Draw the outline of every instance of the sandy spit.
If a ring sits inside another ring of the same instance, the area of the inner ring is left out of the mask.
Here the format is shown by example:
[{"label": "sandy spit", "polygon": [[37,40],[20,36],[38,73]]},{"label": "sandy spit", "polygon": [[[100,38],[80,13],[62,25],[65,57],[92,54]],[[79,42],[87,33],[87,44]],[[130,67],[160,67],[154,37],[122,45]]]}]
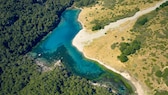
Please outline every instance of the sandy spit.
[{"label": "sandy spit", "polygon": [[[145,95],[147,94],[139,82],[130,76],[130,74],[126,72],[122,72],[118,71],[114,68],[111,67],[96,59],[88,57],[86,55],[83,51],[83,48],[87,45],[88,45],[95,39],[105,35],[105,34],[108,30],[113,29],[118,27],[122,24],[128,21],[133,20],[137,20],[137,18],[154,10],[158,7],[163,3],[167,1],[168,0],[164,0],[160,2],[159,2],[154,6],[141,11],[138,11],[134,16],[125,18],[123,19],[121,19],[115,22],[113,22],[108,25],[104,27],[105,28],[93,33],[87,32],[87,31],[83,25],[81,21],[81,23],[83,27],[83,29],[78,32],[78,33],[73,40],[72,44],[76,47],[79,51],[84,53],[84,56],[89,59],[94,60],[98,62],[102,65],[106,67],[108,69],[112,70],[112,71],[117,73],[119,74],[128,80],[133,84],[136,89],[135,93],[136,92],[139,95]],[[80,21],[79,18],[78,20]]]}]

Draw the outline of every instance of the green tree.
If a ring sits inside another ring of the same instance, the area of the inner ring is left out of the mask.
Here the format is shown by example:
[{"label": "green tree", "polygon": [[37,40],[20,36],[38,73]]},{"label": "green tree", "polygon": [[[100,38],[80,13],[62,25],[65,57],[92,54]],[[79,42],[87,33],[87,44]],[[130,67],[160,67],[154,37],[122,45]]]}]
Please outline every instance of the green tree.
[{"label": "green tree", "polygon": [[124,62],[128,61],[128,57],[126,55],[122,54],[119,56],[118,55],[118,59],[122,62]]},{"label": "green tree", "polygon": [[121,44],[120,42],[120,48],[119,48],[122,53],[129,45],[130,44],[122,42]]},{"label": "green tree", "polygon": [[120,43],[120,48],[119,48],[121,52],[121,55],[119,56],[118,57],[121,62],[125,62],[129,60],[128,59],[127,56],[131,54],[134,54],[138,49],[139,51],[141,43],[139,41],[135,40],[133,42],[129,43],[124,42]]}]

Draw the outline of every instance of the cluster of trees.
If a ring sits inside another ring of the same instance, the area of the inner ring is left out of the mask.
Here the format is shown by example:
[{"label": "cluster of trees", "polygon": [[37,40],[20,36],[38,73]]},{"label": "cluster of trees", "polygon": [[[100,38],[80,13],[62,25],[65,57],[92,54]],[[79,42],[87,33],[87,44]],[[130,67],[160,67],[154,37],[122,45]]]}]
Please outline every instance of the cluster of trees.
[{"label": "cluster of trees", "polygon": [[33,63],[36,63],[31,59],[25,55],[28,52],[32,49],[32,47],[36,45],[43,37],[44,36],[56,27],[56,26],[59,22],[59,17],[64,10],[69,6],[71,5],[72,1],[70,0],[0,0],[0,14],[1,12],[0,19],[0,51],[0,94],[3,95],[16,95],[21,90],[28,84],[32,77],[34,77],[40,73],[38,72],[37,71],[37,66]]},{"label": "cluster of trees", "polygon": [[94,31],[99,30],[104,28],[102,25],[98,24],[96,24],[96,25],[92,27],[92,31]]},{"label": "cluster of trees", "polygon": [[155,95],[168,95],[168,91],[156,91]]},{"label": "cluster of trees", "polygon": [[110,93],[107,88],[101,87],[96,87],[92,85],[85,79],[78,76],[76,76],[66,70],[66,68],[62,67],[56,67],[53,71],[44,73],[44,74],[30,81],[30,82],[27,87],[26,87],[19,93],[22,95],[26,94],[27,95],[111,95],[114,93]]},{"label": "cluster of trees", "polygon": [[75,5],[78,7],[88,6],[93,4],[97,3],[98,0],[73,0],[75,1]]},{"label": "cluster of trees", "polygon": [[168,1],[167,1],[161,5],[159,6],[161,7],[156,8],[156,12],[157,11],[167,6],[168,6]]},{"label": "cluster of trees", "polygon": [[133,54],[138,50],[140,49],[141,43],[139,41],[135,40],[133,42],[129,43],[124,42],[120,43],[120,48],[119,48],[121,52],[121,54],[122,55],[118,56],[118,58],[121,62],[125,62],[128,61],[128,57],[127,56],[131,54]]},{"label": "cluster of trees", "polygon": [[145,17],[141,19],[138,19],[137,23],[140,25],[144,25],[148,20],[148,19],[149,18]]},{"label": "cluster of trees", "polygon": [[163,72],[159,70],[155,72],[155,75],[160,78],[164,78],[162,79],[164,80],[166,85],[168,86],[168,79],[167,81],[168,74],[168,68],[166,68],[166,70],[165,68]]},{"label": "cluster of trees", "polygon": [[104,28],[104,26],[109,24],[110,22],[110,20],[95,20],[90,23],[94,24],[93,28],[92,26],[92,31],[94,31],[99,30]]},{"label": "cluster of trees", "polygon": [[1,8],[0,13],[1,11],[0,20],[0,26],[1,36],[0,34],[1,40],[1,45],[11,53],[20,54],[24,54],[31,50],[32,46],[33,46],[44,36],[56,27],[56,26],[59,22],[59,15],[60,17],[62,11],[64,11],[66,7],[70,6],[72,1],[70,0],[48,0],[44,2],[38,0],[35,2],[36,0],[8,0],[6,1],[2,0],[0,8]]},{"label": "cluster of trees", "polygon": [[[168,79],[167,81],[168,75],[168,68],[167,68],[165,69],[163,70],[165,71],[161,71],[159,70],[155,72],[155,75],[159,78],[163,79],[166,85],[168,86]],[[164,90],[160,90],[162,91],[156,91],[155,95],[168,95],[168,91]]]},{"label": "cluster of trees", "polygon": [[112,13],[109,15],[113,15],[111,18],[104,18],[100,20],[98,20],[96,19],[91,22],[91,24],[94,24],[93,28],[92,26],[92,31],[94,31],[99,30],[105,28],[103,27],[111,23],[112,22],[114,22],[118,20],[126,17],[130,17],[134,15],[138,10],[139,12],[139,8],[135,8],[134,10],[123,11],[124,14],[118,15],[119,16],[114,16]]}]

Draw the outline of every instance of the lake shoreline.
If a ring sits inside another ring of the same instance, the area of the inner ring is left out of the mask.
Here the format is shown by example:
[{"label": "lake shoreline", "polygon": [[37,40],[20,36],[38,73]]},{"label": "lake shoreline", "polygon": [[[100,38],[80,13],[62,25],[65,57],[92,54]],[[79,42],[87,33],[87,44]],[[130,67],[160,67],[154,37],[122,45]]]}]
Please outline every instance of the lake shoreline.
[{"label": "lake shoreline", "polygon": [[[81,23],[82,27],[82,28],[75,37],[72,42],[72,45],[76,47],[81,53],[83,53],[83,55],[88,59],[93,60],[97,62],[101,65],[105,67],[106,69],[111,70],[111,71],[116,73],[122,76],[123,78],[121,79],[125,79],[124,82],[127,82],[132,88],[132,90],[136,90],[134,92],[134,94],[142,95],[146,95],[144,94],[145,92],[144,88],[143,90],[141,84],[139,82],[132,78],[128,72],[124,72],[118,71],[114,68],[111,67],[96,59],[88,57],[83,50],[83,49],[85,45],[89,45],[92,41],[92,40],[85,43],[79,44],[81,39],[77,39],[82,37],[83,39],[85,35],[87,35],[85,39],[82,40],[83,43],[88,37],[87,36],[91,33],[87,33],[85,28],[84,27],[83,23],[81,22],[79,18],[78,17],[78,21]],[[104,31],[102,34],[101,32],[98,36],[97,34],[97,37],[93,36],[93,39],[99,37],[103,36],[105,35]],[[78,35],[80,34],[80,36],[76,36]],[[81,11],[83,10],[81,9],[80,9]],[[81,36],[82,35],[84,36]]]},{"label": "lake shoreline", "polygon": [[[79,18],[81,17],[78,17],[78,21],[80,22],[82,26],[82,30],[80,30],[73,40],[72,43],[80,52],[82,52],[85,57],[92,60],[99,62],[99,64],[103,65],[103,66],[112,71],[119,74],[126,79],[131,83],[130,86],[132,83],[136,90],[134,91],[139,95],[145,95],[145,94],[147,91],[141,87],[143,86],[127,72],[123,72],[116,70],[116,69],[109,66],[98,60],[87,56],[83,50],[84,48],[84,46],[89,45],[93,40],[94,39],[98,38],[105,35],[106,32],[110,29],[117,27],[121,24],[125,22],[126,21],[134,19],[136,19],[144,14],[146,14],[154,10],[158,7],[163,3],[166,1],[164,0],[163,1],[158,3],[154,6],[142,11],[138,11],[132,18],[130,17],[116,21],[117,22],[113,22],[106,26],[104,27],[106,28],[102,29],[95,33],[91,33],[87,32],[87,31],[84,26],[80,19]],[[83,10],[81,9],[80,9],[81,11]]]}]

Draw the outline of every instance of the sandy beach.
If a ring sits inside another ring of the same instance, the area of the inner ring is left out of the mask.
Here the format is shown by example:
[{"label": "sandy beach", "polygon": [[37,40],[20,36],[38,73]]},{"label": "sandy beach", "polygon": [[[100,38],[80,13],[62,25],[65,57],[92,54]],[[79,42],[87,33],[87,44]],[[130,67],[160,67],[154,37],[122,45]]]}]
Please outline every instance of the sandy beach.
[{"label": "sandy beach", "polygon": [[150,12],[154,10],[167,0],[164,0],[158,3],[154,6],[141,11],[137,12],[134,16],[122,19],[115,22],[113,22],[108,25],[104,27],[105,28],[93,33],[89,32],[88,33],[84,26],[80,20],[79,18],[79,20],[81,23],[83,27],[83,29],[77,34],[73,40],[73,44],[79,51],[83,52],[84,56],[89,59],[94,60],[98,62],[102,65],[111,70],[119,74],[128,80],[133,84],[136,89],[135,93],[136,92],[139,95],[145,95],[147,94],[146,89],[144,89],[140,83],[132,77],[131,76],[127,71],[122,72],[117,70],[116,69],[112,67],[107,65],[99,60],[91,57],[88,57],[86,53],[84,51],[84,47],[90,44],[91,44],[91,42],[95,39],[100,37],[105,36],[106,33],[110,30],[112,30],[116,28],[121,27],[119,26],[129,21],[133,21],[132,20],[136,21],[138,17],[139,17]]},{"label": "sandy beach", "polygon": [[[78,48],[79,51],[83,52],[83,50],[84,46],[85,46],[92,42],[94,38],[95,39],[105,35],[106,32],[111,29],[115,29],[115,28],[120,26],[122,24],[128,21],[135,20],[139,17],[150,12],[154,10],[158,7],[163,3],[167,1],[168,0],[163,0],[163,1],[158,3],[154,6],[144,10],[140,11],[137,12],[134,16],[125,18],[123,19],[118,20],[115,22],[113,22],[108,25],[104,27],[105,28],[100,30],[96,32],[90,33],[89,31],[88,33],[84,26],[80,20],[79,18],[78,20],[82,25],[83,29],[78,32],[78,33],[73,40],[73,45]],[[82,9],[81,10],[82,12]]]}]

